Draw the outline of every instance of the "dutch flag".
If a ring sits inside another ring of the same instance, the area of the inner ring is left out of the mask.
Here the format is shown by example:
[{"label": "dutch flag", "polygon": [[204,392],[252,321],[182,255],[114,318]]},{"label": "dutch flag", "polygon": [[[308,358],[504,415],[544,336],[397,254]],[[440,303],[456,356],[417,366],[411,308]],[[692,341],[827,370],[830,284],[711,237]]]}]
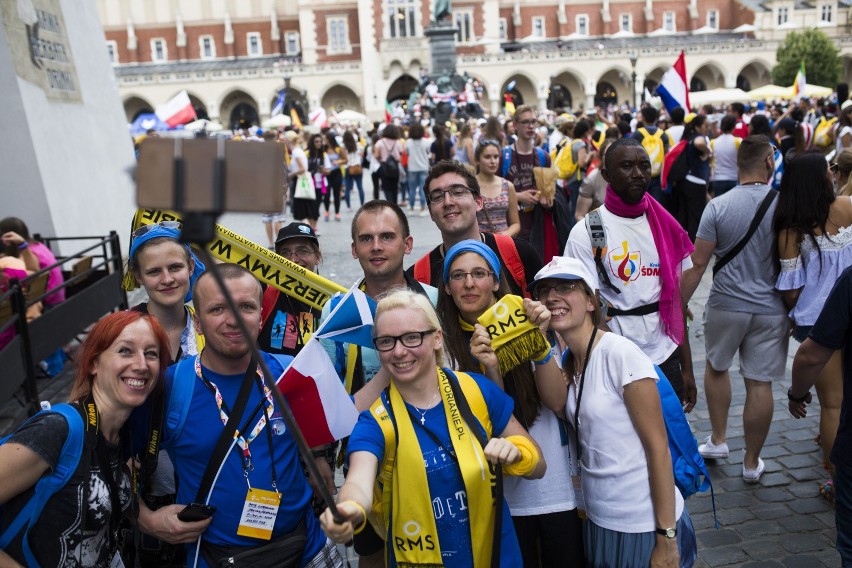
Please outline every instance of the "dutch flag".
[{"label": "dutch flag", "polygon": [[689,92],[685,64],[685,56],[683,50],[679,56],[673,67],[664,74],[656,90],[668,112],[677,107],[682,107],[686,112],[690,112]]}]

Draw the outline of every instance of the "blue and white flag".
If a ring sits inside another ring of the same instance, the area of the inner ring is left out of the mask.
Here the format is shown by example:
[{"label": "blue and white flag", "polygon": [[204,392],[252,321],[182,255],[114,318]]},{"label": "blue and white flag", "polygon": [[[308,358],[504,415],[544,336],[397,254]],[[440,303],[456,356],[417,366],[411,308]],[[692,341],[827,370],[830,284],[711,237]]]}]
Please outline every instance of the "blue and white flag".
[{"label": "blue and white flag", "polygon": [[376,306],[376,302],[370,298],[355,285],[343,296],[338,293],[330,299],[331,312],[314,335],[318,338],[329,339],[336,342],[355,344],[363,347],[372,348],[372,329]]},{"label": "blue and white flag", "polygon": [[277,100],[271,112],[271,116],[273,117],[283,113],[285,104],[285,91],[283,88],[279,93]]}]

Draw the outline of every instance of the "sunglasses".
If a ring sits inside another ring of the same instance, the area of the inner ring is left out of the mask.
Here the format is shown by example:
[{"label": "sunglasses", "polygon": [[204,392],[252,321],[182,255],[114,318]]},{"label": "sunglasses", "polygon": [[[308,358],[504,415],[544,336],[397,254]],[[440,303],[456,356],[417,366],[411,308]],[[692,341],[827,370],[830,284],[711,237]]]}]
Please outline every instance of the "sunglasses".
[{"label": "sunglasses", "polygon": [[181,223],[178,221],[161,221],[160,223],[144,225],[137,229],[132,233],[132,237],[135,238],[140,237],[150,232],[156,228],[163,228],[177,231],[181,231],[182,227]]}]

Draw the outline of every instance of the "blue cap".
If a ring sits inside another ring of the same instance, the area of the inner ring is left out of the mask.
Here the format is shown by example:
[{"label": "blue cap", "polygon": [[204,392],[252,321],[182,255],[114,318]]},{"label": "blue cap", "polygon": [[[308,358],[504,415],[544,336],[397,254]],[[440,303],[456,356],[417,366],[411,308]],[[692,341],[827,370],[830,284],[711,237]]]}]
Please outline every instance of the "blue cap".
[{"label": "blue cap", "polygon": [[445,285],[448,283],[450,266],[456,257],[465,252],[473,252],[478,254],[484,258],[498,278],[501,273],[501,263],[495,252],[485,244],[478,240],[469,239],[459,242],[448,250],[444,258],[443,271],[443,281]]}]

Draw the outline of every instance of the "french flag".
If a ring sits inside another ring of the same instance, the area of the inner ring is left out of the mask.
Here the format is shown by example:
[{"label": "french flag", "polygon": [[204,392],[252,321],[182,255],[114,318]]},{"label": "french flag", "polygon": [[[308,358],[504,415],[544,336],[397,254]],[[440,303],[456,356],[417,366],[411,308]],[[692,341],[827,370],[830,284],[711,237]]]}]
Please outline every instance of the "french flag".
[{"label": "french flag", "polygon": [[281,393],[286,396],[295,418],[309,446],[314,447],[328,444],[350,435],[358,419],[358,412],[352,400],[346,392],[330,359],[324,349],[315,338],[311,338],[294,359],[288,368],[276,382]]},{"label": "french flag", "polygon": [[668,112],[678,107],[682,107],[686,112],[690,112],[689,91],[685,63],[685,53],[682,51],[679,56],[673,67],[664,74],[656,90]]},{"label": "french flag", "polygon": [[158,118],[169,125],[172,128],[192,121],[197,118],[196,113],[186,90],[183,90],[171,100],[157,107],[155,113]]}]

